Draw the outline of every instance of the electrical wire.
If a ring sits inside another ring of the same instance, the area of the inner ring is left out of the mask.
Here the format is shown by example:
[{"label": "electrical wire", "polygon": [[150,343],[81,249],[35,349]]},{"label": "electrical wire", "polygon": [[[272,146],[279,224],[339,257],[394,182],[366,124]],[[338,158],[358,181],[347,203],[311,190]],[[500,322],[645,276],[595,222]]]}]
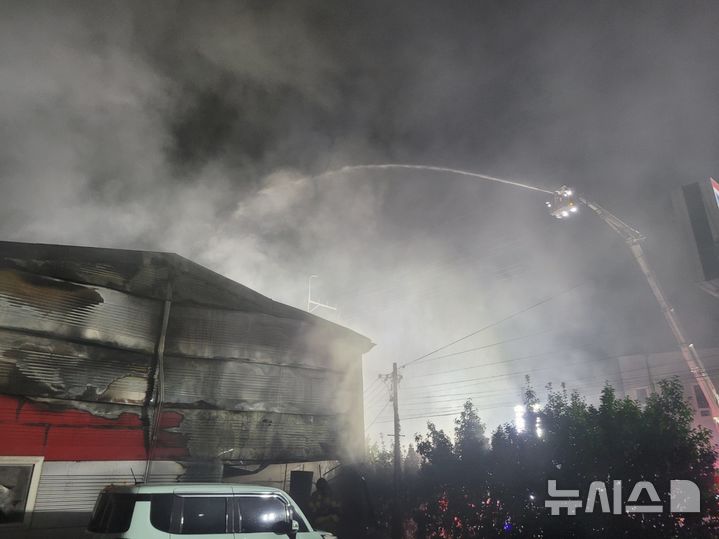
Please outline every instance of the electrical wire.
[{"label": "electrical wire", "polygon": [[[443,417],[460,414],[464,409],[463,405],[453,410],[447,408],[436,410],[429,410],[438,413],[425,413],[417,415],[401,417],[401,421],[407,421],[419,419],[426,419],[436,417]],[[499,403],[488,405],[477,405],[479,411],[492,409],[511,408],[516,406],[516,401],[512,403]],[[586,394],[580,394],[581,399],[593,398],[601,396],[602,391]],[[678,372],[677,371],[666,373],[662,373],[663,376],[675,374],[686,374],[685,370]],[[719,372],[719,367],[707,369],[707,376],[710,372],[714,373]],[[384,423],[393,421],[393,419],[389,419],[376,422],[379,423]],[[710,358],[714,358],[719,357],[718,354],[713,356],[704,356]],[[646,370],[644,367],[633,370]],[[606,382],[602,384],[602,389],[606,384]],[[469,395],[467,398],[472,399]],[[710,398],[708,395],[704,397]],[[693,377],[691,381],[695,379]],[[645,379],[641,379],[643,382]]]},{"label": "electrical wire", "polygon": [[377,422],[377,420],[380,416],[386,409],[389,405],[391,401],[387,401],[384,406],[374,418],[370,424],[365,427],[365,432],[373,425]]},{"label": "electrical wire", "polygon": [[[484,363],[466,366],[448,370],[433,370],[427,373],[413,374],[404,375],[405,379],[415,379],[430,376],[437,377],[435,376],[456,372],[460,372],[495,365],[532,358],[539,357],[553,353],[570,352],[583,352],[582,348],[566,348],[514,358],[504,359],[500,361],[491,363]],[[508,339],[482,346],[439,356],[428,358],[422,362],[453,357],[502,345],[514,341],[526,339],[540,335],[556,333],[560,331],[567,332],[561,328],[556,330],[547,330]],[[617,333],[616,331],[604,331],[592,335],[595,337],[602,336],[604,337],[613,335]],[[611,359],[624,356],[615,356],[611,357],[603,356],[596,360]]]},{"label": "electrical wire", "polygon": [[[437,395],[441,400],[433,398],[428,402],[428,397],[424,395],[402,399],[404,412],[413,413],[419,405],[424,413],[428,411],[437,411],[430,406],[445,403],[447,404],[470,398],[476,398],[506,394],[508,390],[472,391],[468,388],[458,393]],[[602,389],[607,383],[622,386],[647,382],[646,376],[634,377],[627,376],[631,373],[646,372],[646,365],[631,369],[623,369],[620,374],[603,377],[602,383],[589,385],[582,383],[582,390],[586,391],[591,388]],[[528,373],[522,370],[521,372],[507,373],[467,380],[460,382],[449,382],[402,388],[402,394],[408,389],[426,391],[439,386],[452,384],[456,386],[465,383],[505,378],[509,379],[515,376],[524,376]],[[600,358],[584,359],[566,363],[572,365],[587,363],[600,364],[598,362],[632,356],[607,356]],[[688,373],[686,367],[658,373],[663,378],[675,375],[686,376]],[[598,380],[596,376],[589,378],[574,378],[574,382]],[[492,364],[501,364],[520,359],[526,359],[533,356],[523,356],[525,357],[496,362]],[[532,371],[556,370],[556,366],[546,366]],[[719,354],[704,355],[703,359],[716,359]],[[707,369],[707,376],[711,373],[719,372],[719,367]],[[494,405],[477,404],[482,409],[487,409],[495,407]],[[557,351],[553,351],[536,355],[546,355]],[[590,396],[585,393],[585,397]]]},{"label": "electrical wire", "polygon": [[[455,415],[459,413],[463,410],[463,407],[456,410],[458,411],[426,415],[421,415],[399,418],[403,421],[407,421],[417,419],[424,419],[433,417],[437,417]],[[511,408],[517,404],[514,403],[509,403],[505,405],[498,405],[486,408],[484,409],[492,409]],[[393,418],[386,420],[378,421],[377,424],[385,423],[393,421]]]},{"label": "electrical wire", "polygon": [[380,379],[379,377],[375,377],[374,381],[363,391],[363,395],[367,396],[370,391],[377,383]]},{"label": "electrical wire", "polygon": [[438,348],[430,352],[401,365],[400,368],[404,369],[408,366],[418,362],[435,354],[482,332],[497,326],[504,322],[516,317],[549,302],[586,284],[586,282],[575,285],[543,299],[525,308],[515,312],[499,320],[485,326]]},{"label": "electrical wire", "polygon": [[[430,361],[452,357],[499,346],[512,342],[530,338],[540,335],[555,333],[561,330],[544,330],[516,337],[511,338],[485,345],[460,351],[438,356],[428,357],[416,362],[417,363],[424,363]],[[412,378],[422,376],[427,376],[427,374],[421,374],[419,375],[413,375],[407,376]],[[449,371],[441,371],[444,372],[451,372]]]},{"label": "electrical wire", "polygon": [[[507,363],[529,359],[532,359],[560,352],[567,352],[579,349],[558,349],[560,350],[555,350],[502,360],[488,363],[484,363],[477,365],[466,366],[448,370],[439,370],[429,373],[408,376],[405,378],[412,380],[423,377],[431,376],[436,377],[441,375],[459,372],[486,367],[506,364]],[[416,387],[426,387],[424,386],[410,386],[405,388],[408,389]],[[441,385],[455,382],[445,382],[441,384],[433,384],[436,385]]]},{"label": "electrical wire", "polygon": [[[647,380],[647,376],[633,377],[620,376],[615,379],[608,378],[599,383],[589,385],[583,384],[580,396],[585,399],[599,397],[607,384],[615,388],[619,386],[621,392],[626,396],[626,386],[630,386],[630,389],[634,389],[653,385],[652,380]],[[426,396],[422,402],[415,402],[402,407],[402,411],[409,414],[420,412],[417,407],[423,408],[422,413],[434,412],[438,410],[444,412],[451,403],[461,401],[474,400],[483,396],[489,396],[489,392],[480,391],[476,392],[465,391],[457,394],[454,398],[439,400],[433,399],[428,407]],[[685,377],[684,383],[693,385],[696,378],[688,376],[688,372],[684,369],[660,373],[662,379],[676,375]],[[474,402],[479,410],[495,408],[495,403],[480,403]],[[719,372],[719,367],[707,369],[707,376]],[[622,374],[630,372],[645,371],[647,367],[625,370]],[[508,393],[502,390],[491,392],[496,396],[500,393]],[[705,356],[713,359],[719,357],[719,355]],[[443,398],[448,395],[439,395]],[[595,378],[584,380],[597,380]],[[588,394],[587,391],[595,391]],[[705,395],[705,399],[711,397]],[[436,405],[440,406],[439,410]]]},{"label": "electrical wire", "polygon": [[[412,386],[409,388],[402,388],[404,391],[408,389],[420,389],[424,390],[443,385],[452,384],[459,384],[482,381],[493,380],[504,378],[509,378],[515,376],[527,376],[527,371],[519,371],[511,373],[506,373],[470,379],[460,382],[454,382],[431,384],[424,386]],[[677,370],[661,373],[662,377],[685,374],[689,372],[687,367]],[[621,376],[626,373],[646,371],[646,365],[638,368],[624,370],[618,375]],[[591,360],[584,360],[565,363],[565,365],[574,365],[583,363],[596,362],[596,358]],[[556,366],[550,366],[534,369],[534,372],[544,370],[556,370]],[[706,370],[707,376],[711,373],[719,372],[719,366]],[[719,357],[719,355],[704,356],[704,359],[713,359]],[[616,356],[603,358],[605,360],[617,359],[624,356]],[[444,394],[443,396],[463,395],[461,392],[456,394]],[[621,380],[632,381],[632,379],[626,379],[622,377]],[[575,378],[575,380],[581,380],[581,378]],[[597,379],[594,377],[588,380]]]},{"label": "electrical wire", "polygon": [[[580,351],[582,349],[559,349],[545,352],[512,358],[484,364],[477,366],[471,366],[455,369],[451,371],[441,371],[436,374],[442,374],[446,372],[455,372],[473,369],[480,367],[485,367],[501,365],[517,361],[536,358],[563,352]],[[423,389],[448,385],[455,385],[468,383],[488,379],[488,377],[480,377],[478,378],[470,378],[468,379],[409,386],[404,386],[402,390]],[[568,362],[564,362],[563,365],[571,365],[585,363],[595,363],[612,359],[616,359],[624,356],[617,356],[611,357],[607,356],[605,357],[584,359]],[[541,367],[530,369],[534,372],[544,370],[557,370],[557,365]],[[528,371],[520,371],[520,375],[526,374]],[[507,376],[516,374],[514,373],[508,373]]]},{"label": "electrical wire", "polygon": [[365,401],[365,408],[368,412],[374,409],[377,409],[377,406],[385,401],[388,395],[380,393],[371,401]]}]

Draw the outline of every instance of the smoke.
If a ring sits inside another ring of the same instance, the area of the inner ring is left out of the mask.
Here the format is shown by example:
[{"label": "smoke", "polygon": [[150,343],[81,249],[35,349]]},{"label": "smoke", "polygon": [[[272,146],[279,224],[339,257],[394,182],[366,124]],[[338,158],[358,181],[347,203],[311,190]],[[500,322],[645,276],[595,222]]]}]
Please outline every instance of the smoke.
[{"label": "smoke", "polygon": [[[402,363],[579,283],[577,290],[466,341],[466,349],[525,335],[542,334],[487,349],[405,368],[402,398],[408,418],[427,408],[437,413],[456,409],[463,398],[443,399],[443,394],[471,393],[489,425],[510,419],[526,371],[538,385],[565,381],[591,393],[616,371],[607,358],[620,353],[672,348],[663,320],[623,243],[587,213],[571,224],[554,222],[545,214],[541,195],[426,171],[359,170],[329,177],[323,171],[361,163],[404,162],[460,168],[546,187],[567,183],[598,199],[649,236],[649,251],[692,324],[689,331],[700,343],[716,326],[716,308],[695,292],[679,260],[674,225],[667,217],[669,190],[719,170],[715,54],[719,8],[712,3],[643,2],[581,6],[573,2],[440,4],[428,3],[198,2],[152,2],[5,3],[0,21],[0,231],[5,239],[175,251],[280,301],[302,307],[307,301],[307,279],[315,273],[313,297],[340,309],[317,313],[368,334],[378,345],[366,358],[367,386],[394,361]],[[374,388],[367,398],[367,423],[380,412],[387,394]],[[383,412],[371,432],[386,431]],[[406,423],[410,433],[423,427],[420,419]],[[452,368],[466,371],[420,377]]]}]

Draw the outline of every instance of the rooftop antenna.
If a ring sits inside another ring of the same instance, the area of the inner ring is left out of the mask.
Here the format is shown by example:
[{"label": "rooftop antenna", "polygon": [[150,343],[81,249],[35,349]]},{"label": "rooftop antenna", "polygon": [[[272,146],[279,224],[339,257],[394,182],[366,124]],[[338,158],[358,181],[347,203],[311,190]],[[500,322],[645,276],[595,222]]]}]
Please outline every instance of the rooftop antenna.
[{"label": "rooftop antenna", "polygon": [[308,282],[308,291],[307,312],[311,313],[321,307],[330,310],[335,311],[339,310],[336,307],[316,301],[312,299],[312,278],[319,278],[319,276],[314,274],[309,277]]}]

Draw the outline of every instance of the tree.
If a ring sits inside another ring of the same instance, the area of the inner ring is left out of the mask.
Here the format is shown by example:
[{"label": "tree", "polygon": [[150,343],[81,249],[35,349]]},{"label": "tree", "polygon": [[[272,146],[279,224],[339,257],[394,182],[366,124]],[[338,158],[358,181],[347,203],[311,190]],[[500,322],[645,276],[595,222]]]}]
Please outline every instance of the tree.
[{"label": "tree", "polygon": [[393,494],[392,472],[393,468],[393,452],[388,449],[384,442],[384,437],[381,437],[379,445],[377,442],[371,444],[367,440],[367,459],[361,471],[365,479],[372,502],[372,511],[375,521],[380,528],[389,529],[389,523],[391,519],[391,502]]},{"label": "tree", "polygon": [[[498,429],[492,440],[492,481],[489,489],[500,499],[507,518],[518,533],[589,537],[713,537],[712,522],[717,510],[713,483],[715,454],[707,430],[693,427],[693,409],[683,396],[682,386],[676,378],[659,382],[659,391],[650,397],[644,407],[632,399],[618,399],[610,386],[604,387],[598,407],[590,405],[576,393],[551,392],[547,404],[536,412],[541,424],[541,434],[530,429],[518,434],[511,425]],[[594,512],[579,510],[576,516],[550,516],[544,505],[548,480],[556,480],[559,489],[580,489],[581,502],[586,502],[589,486],[594,481],[602,481],[612,490],[614,480],[622,480],[622,499],[624,504],[637,481],[649,481],[656,487],[665,511],[657,514],[630,515],[625,512],[621,515],[602,513],[597,502]],[[671,479],[686,479],[695,482],[701,490],[704,509],[701,515],[669,513],[669,488]]]},{"label": "tree", "polygon": [[368,438],[367,449],[367,463],[372,467],[376,469],[384,469],[391,470],[393,463],[393,453],[386,447],[383,436],[379,444],[376,442],[370,444]]},{"label": "tree", "polygon": [[454,451],[458,458],[462,460],[473,459],[483,454],[488,448],[488,441],[485,435],[485,426],[480,419],[476,409],[471,400],[467,400],[464,405],[464,408],[459,417],[455,419],[455,442]]},{"label": "tree", "polygon": [[[406,512],[414,514],[428,537],[470,538],[507,536],[528,537],[712,537],[717,516],[717,502],[714,481],[715,454],[708,430],[693,426],[693,411],[677,378],[659,382],[657,391],[643,406],[629,398],[618,399],[611,385],[606,386],[597,405],[588,404],[579,394],[549,389],[548,401],[540,407],[536,394],[528,383],[524,393],[526,428],[521,432],[512,424],[501,425],[493,434],[489,445],[484,437],[484,427],[474,406],[468,400],[455,423],[454,440],[430,422],[426,436],[416,436],[417,450],[422,459],[421,471],[408,494]],[[629,494],[638,481],[649,481],[655,486],[665,511],[654,514],[603,513],[599,501],[590,513],[584,510],[590,485],[597,480],[607,486],[609,504],[614,501],[611,491],[615,480],[622,480],[622,502],[626,504]],[[702,514],[673,514],[669,512],[669,488],[671,479],[691,480],[700,487],[702,504]],[[555,480],[559,489],[579,489],[582,506],[575,516],[552,516],[546,506],[548,480]]]},{"label": "tree", "polygon": [[403,470],[406,475],[412,475],[416,473],[419,469],[421,464],[420,457],[414,446],[410,443],[407,449],[403,464]]},{"label": "tree", "polygon": [[425,438],[418,434],[415,438],[418,453],[422,456],[425,462],[437,466],[447,465],[455,461],[454,448],[453,444],[448,435],[441,429],[437,429],[434,423],[428,421],[427,426],[428,431]]}]

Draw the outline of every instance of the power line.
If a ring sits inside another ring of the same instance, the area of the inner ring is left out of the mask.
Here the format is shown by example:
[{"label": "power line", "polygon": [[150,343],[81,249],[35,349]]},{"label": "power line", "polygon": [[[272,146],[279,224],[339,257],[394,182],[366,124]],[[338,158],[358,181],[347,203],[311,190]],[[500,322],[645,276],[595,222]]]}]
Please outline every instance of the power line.
[{"label": "power line", "polygon": [[[444,417],[456,415],[462,412],[464,408],[463,403],[454,408],[449,405],[443,407],[426,410],[422,413],[418,414],[419,410],[414,415],[406,416],[400,419],[406,421],[439,417]],[[627,373],[645,371],[647,366],[643,366],[632,369],[628,369],[621,372],[617,378],[617,382],[624,384],[640,383],[646,381],[645,377],[626,378],[623,375]],[[595,398],[601,396],[604,388],[607,384],[611,384],[610,379],[606,379],[600,384],[594,384],[590,386],[586,386],[585,389],[596,388],[600,390],[587,394],[580,394],[581,399]],[[516,406],[516,401],[512,402],[500,402],[488,404],[484,404],[475,403],[480,411],[494,409],[511,408]],[[674,375],[683,375],[687,374],[686,369],[675,370],[654,374],[663,378]],[[460,398],[467,400],[472,399],[477,395],[488,395],[488,392],[463,393]],[[376,423],[386,423],[394,420],[387,420],[377,421],[379,414],[373,421],[370,426]],[[706,371],[714,373],[719,372],[719,367],[715,367]],[[719,357],[719,353],[703,357],[713,359]],[[506,393],[502,390],[498,390],[491,393],[496,394]],[[410,408],[410,414],[414,411],[411,403]],[[382,411],[390,404],[386,403]],[[413,403],[415,407],[418,403]]]},{"label": "power line", "polygon": [[382,398],[384,394],[384,390],[388,388],[382,384],[377,385],[372,393],[366,397],[364,399],[365,404],[373,404],[380,401],[376,399]]},{"label": "power line", "polygon": [[[490,366],[501,365],[512,362],[540,357],[560,352],[565,352],[579,349],[560,349],[513,358],[487,363],[483,363],[478,365],[474,365],[447,370],[441,370],[429,373],[415,375],[406,377],[409,379],[414,379],[422,377],[443,375],[446,374],[465,371]],[[409,386],[404,389],[409,389],[417,387],[427,387],[425,386]],[[445,383],[432,384],[435,385],[443,385],[455,382],[443,382]]]},{"label": "power line", "polygon": [[[642,366],[636,368],[623,370],[620,374],[604,378],[603,383],[589,385],[583,384],[585,389],[602,387],[608,383],[611,384],[632,385],[644,382],[647,377],[641,376],[628,377],[623,375],[629,373],[646,372],[646,366]],[[486,395],[492,395],[505,392],[503,389],[490,392],[482,391],[463,391],[459,393],[438,395],[443,400],[432,399],[432,404],[439,404],[453,402],[463,399]],[[676,375],[678,376],[690,374],[686,368],[679,370],[672,370],[660,373],[654,373],[653,377],[662,379]],[[406,401],[411,405],[416,405],[427,401],[427,396],[421,397],[410,398]],[[592,378],[576,379],[574,381],[588,381],[597,380],[597,376]],[[707,372],[715,373],[719,373],[719,367],[715,367],[707,370]],[[719,357],[719,354],[716,355],[704,356],[705,358],[712,359]],[[485,377],[480,380],[485,380],[497,377]],[[414,388],[424,389],[418,385]],[[506,375],[499,375],[498,377],[503,377]]]},{"label": "power line", "polygon": [[374,404],[375,403],[380,401],[376,400],[383,395],[383,393],[382,388],[378,386],[377,389],[379,391],[375,391],[373,395],[369,396],[364,399],[365,404],[370,405]]},{"label": "power line", "polygon": [[[420,419],[426,419],[436,417],[443,417],[457,415],[464,410],[463,403],[462,405],[453,409],[449,408],[441,409],[436,413],[428,414],[421,414],[412,416],[402,417],[401,420],[406,421]],[[489,405],[477,405],[478,411],[494,409],[513,408],[517,405],[516,400],[512,402],[502,403],[496,403]],[[581,397],[593,397],[600,396],[601,392],[597,393],[593,393],[588,395],[581,395]],[[386,423],[390,420],[384,420],[377,423]]]},{"label": "power line", "polygon": [[[525,339],[532,337],[553,333],[555,333],[559,330],[544,330],[516,337],[511,338],[485,345],[456,352],[443,355],[425,358],[420,361],[416,361],[416,363],[424,363],[430,361],[452,357],[491,348],[512,342]],[[427,374],[421,374],[419,375],[411,375],[407,378],[412,378],[422,376],[427,376]],[[442,371],[446,373],[450,371]]]},{"label": "power line", "polygon": [[408,362],[399,367],[403,368],[420,361],[438,352],[448,348],[475,335],[492,328],[504,322],[531,310],[557,298],[582,286],[587,283],[580,283],[541,300],[519,311],[517,311],[499,320],[470,333],[419,357]]},{"label": "power line", "polygon": [[[405,390],[419,390],[425,392],[434,388],[448,385],[459,386],[465,384],[505,378],[509,379],[516,376],[526,376],[527,370],[481,377],[459,381],[444,382],[407,387]],[[618,373],[604,377],[603,382],[590,387],[602,387],[607,383],[629,385],[644,382],[646,377],[629,377],[630,373],[646,372],[647,366],[640,366],[629,369],[625,369]],[[506,390],[481,391],[471,391],[467,388],[458,393],[438,395],[443,400],[432,399],[432,404],[437,404],[453,402],[465,398],[487,396],[506,393]],[[561,352],[566,350],[555,350],[546,352],[499,361],[476,366],[472,366],[453,370],[457,371],[502,364]],[[564,363],[564,365],[575,365],[591,363],[597,365],[610,360],[628,356],[617,355],[598,358],[581,359]],[[427,403],[427,396],[423,395],[414,397],[409,397],[406,401],[410,407]],[[675,375],[687,375],[686,368],[655,373],[655,376],[665,377]],[[557,370],[556,365],[531,369],[531,372]],[[574,382],[595,380],[599,377],[590,378],[574,378]],[[708,359],[719,357],[719,355],[714,354],[702,356]],[[713,373],[719,371],[719,366],[708,370]],[[585,384],[583,384],[585,389],[590,388]],[[582,349],[565,349],[569,351]]]},{"label": "power line", "polygon": [[[445,411],[448,408],[441,409],[438,413],[424,414],[402,417],[401,420],[406,421],[420,419],[427,419],[435,417],[443,417],[456,415],[462,412],[464,408],[463,405],[453,410]],[[477,405],[478,411],[494,409],[509,408],[516,406],[516,402],[509,403],[498,403],[490,405]],[[589,398],[597,397],[601,396],[602,392],[586,394],[580,394],[580,398],[584,399]],[[386,423],[392,420],[384,420],[377,423]],[[719,367],[714,369],[709,369],[712,371],[719,371]],[[683,370],[682,373],[686,373]]]},{"label": "power line", "polygon": [[[582,349],[558,349],[545,352],[518,357],[506,359],[474,366],[463,367],[449,371],[438,371],[435,375],[468,370],[476,368],[503,365],[513,362],[540,357],[563,352],[578,351]],[[487,377],[466,379],[411,386],[406,386],[404,390],[417,389],[421,389],[454,384],[462,384],[487,379]],[[608,356],[604,357],[577,360],[562,364],[594,363],[618,358],[623,356]],[[548,366],[531,369],[533,371],[558,369],[557,365]],[[418,375],[412,378],[417,378],[421,376]],[[527,374],[523,370],[521,374]]]},{"label": "power line", "polygon": [[[437,417],[455,415],[463,411],[463,407],[458,409],[454,412],[449,412],[436,414],[426,415],[422,415],[406,417],[400,418],[404,421],[407,421],[415,419],[424,419],[433,417]],[[505,405],[505,404],[493,406],[484,409],[489,409],[510,408],[516,405],[515,403],[511,403]],[[386,423],[393,420],[382,420],[377,423]]]},{"label": "power line", "polygon": [[363,394],[366,396],[375,385],[380,379],[379,377],[376,377],[370,386],[369,386],[364,390]]},{"label": "power line", "polygon": [[[537,357],[553,353],[579,351],[584,350],[580,348],[566,348],[514,358],[506,359],[492,363],[485,363],[474,365],[470,365],[448,370],[434,370],[428,373],[414,374],[407,375],[405,378],[410,379],[447,374],[454,372],[458,372],[515,361]],[[530,338],[535,336],[554,333],[567,330],[544,330],[538,332],[508,339],[485,345],[452,353],[425,359],[421,363],[427,362],[437,359],[443,359],[498,346],[514,341]],[[614,335],[618,332],[607,330],[594,334],[593,337]],[[596,360],[613,359],[624,356],[613,356],[611,357],[603,356]]]},{"label": "power line", "polygon": [[375,417],[370,424],[365,427],[365,432],[373,425],[374,425],[377,420],[384,411],[386,410],[390,403],[390,401],[387,401],[384,406],[380,411]]},{"label": "power line", "polygon": [[[430,389],[434,387],[450,384],[459,384],[505,378],[516,376],[523,376],[527,375],[527,371],[514,371],[516,372],[469,379],[459,382],[451,382],[434,384],[430,384],[423,386],[412,386],[404,389]],[[677,370],[661,373],[661,376],[687,374],[688,369]],[[588,363],[598,361],[595,359],[589,360],[582,360],[564,363],[566,364],[573,365],[584,363]],[[646,366],[642,366],[634,369],[628,369],[621,372],[624,373],[646,371]],[[557,366],[551,366],[534,369],[534,372],[545,370],[556,370]],[[617,359],[625,356],[615,356],[611,357],[601,358],[605,360]],[[712,369],[707,369],[708,372],[719,372],[719,366]],[[704,356],[706,359],[719,357],[719,355],[711,355],[709,356]],[[452,395],[443,395],[447,397]],[[454,395],[462,395],[461,394],[452,394]],[[629,382],[631,379],[627,379]]]},{"label": "power line", "polygon": [[[439,394],[435,396],[426,396],[422,398],[407,399],[403,402],[406,402],[404,409],[423,406],[427,408],[437,405],[444,405],[462,400],[468,398],[477,399],[486,398],[491,398],[515,392],[509,389],[505,388],[487,391],[483,390],[479,390],[473,391],[469,390],[464,393],[458,394],[460,396],[454,397],[450,395],[443,395]],[[517,396],[521,392],[516,392]]]},{"label": "power line", "polygon": [[369,401],[365,400],[365,404],[366,408],[368,411],[373,408],[377,405],[383,402],[386,397],[386,395],[382,392],[380,392],[370,400]]}]

